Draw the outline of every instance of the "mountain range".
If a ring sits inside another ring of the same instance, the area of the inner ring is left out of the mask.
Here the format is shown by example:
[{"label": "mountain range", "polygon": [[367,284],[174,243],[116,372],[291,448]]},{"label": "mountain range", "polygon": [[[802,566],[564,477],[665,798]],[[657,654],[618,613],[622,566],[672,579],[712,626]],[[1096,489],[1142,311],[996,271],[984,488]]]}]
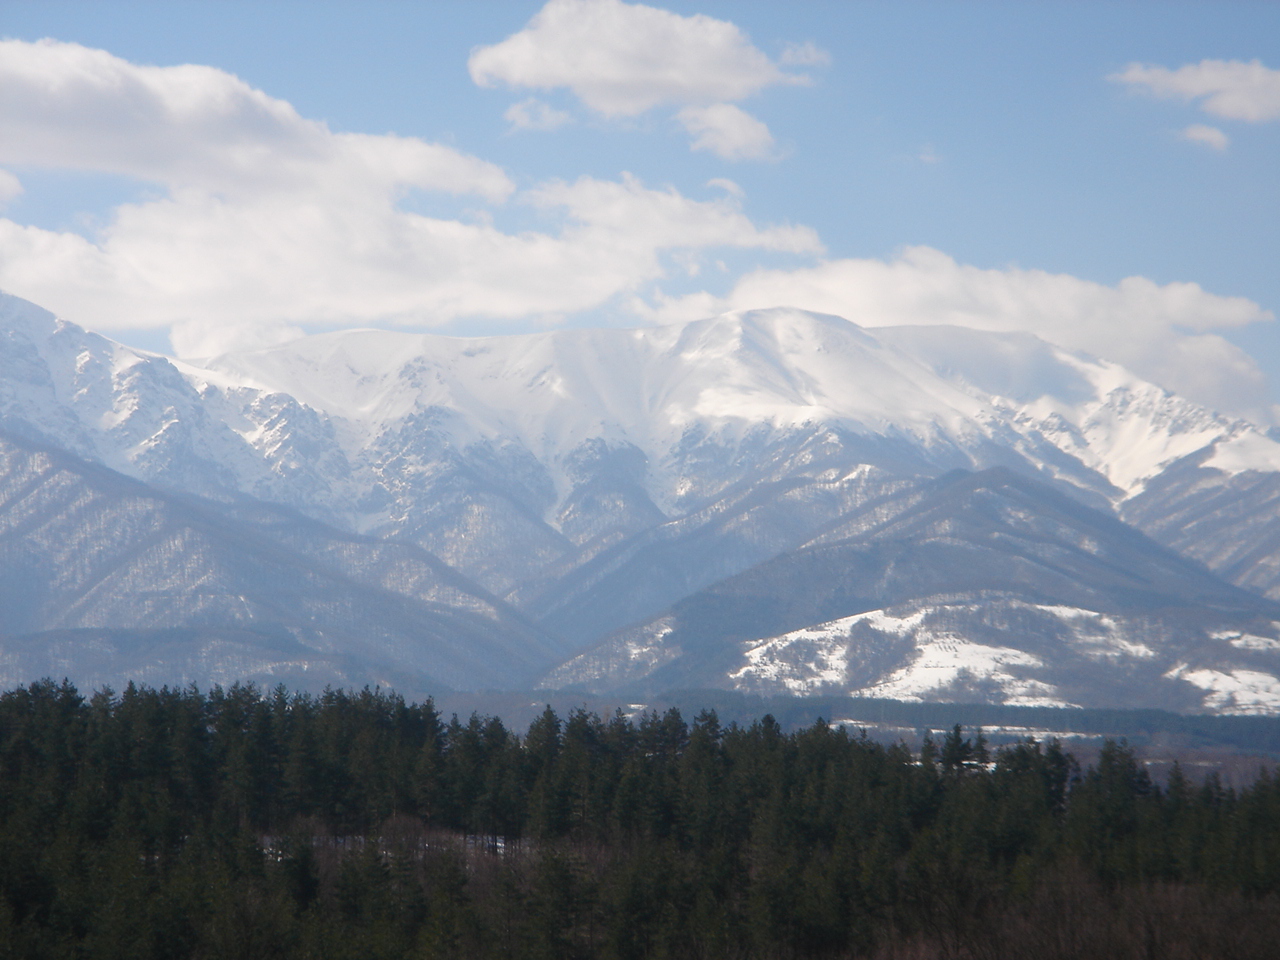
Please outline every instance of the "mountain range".
[{"label": "mountain range", "polygon": [[849,319],[778,308],[642,329],[570,329],[516,336],[465,339],[364,329],[312,336],[266,349],[185,362],[127,347],[0,294],[0,682],[67,675],[81,684],[279,682],[305,688],[382,684],[414,696],[447,689],[567,688],[630,697],[686,686],[984,702],[1162,707],[1189,712],[1280,713],[1280,444],[1259,427],[1200,407],[1103,360],[1072,353],[1025,334],[994,334],[952,327],[861,328]]}]

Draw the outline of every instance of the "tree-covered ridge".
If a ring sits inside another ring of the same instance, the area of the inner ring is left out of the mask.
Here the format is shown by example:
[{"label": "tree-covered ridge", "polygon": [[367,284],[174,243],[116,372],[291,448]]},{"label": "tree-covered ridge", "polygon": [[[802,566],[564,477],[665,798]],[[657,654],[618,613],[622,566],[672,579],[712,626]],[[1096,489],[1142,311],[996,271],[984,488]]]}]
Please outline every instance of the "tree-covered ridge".
[{"label": "tree-covered ridge", "polygon": [[1096,764],[1083,772],[1057,743],[1022,743],[990,753],[981,737],[957,729],[917,755],[822,723],[788,734],[771,717],[723,729],[712,711],[687,722],[677,711],[606,719],[579,710],[562,719],[548,709],[520,736],[494,718],[443,719],[434,707],[371,691],[306,696],[241,687],[215,691],[135,689],[83,698],[73,687],[45,682],[0,695],[0,952],[16,957],[544,957],[548,958],[946,956],[1271,956],[1280,931],[1280,780],[1265,771],[1245,790],[1193,784],[1176,769],[1166,788],[1155,785],[1124,744],[1108,743]]}]

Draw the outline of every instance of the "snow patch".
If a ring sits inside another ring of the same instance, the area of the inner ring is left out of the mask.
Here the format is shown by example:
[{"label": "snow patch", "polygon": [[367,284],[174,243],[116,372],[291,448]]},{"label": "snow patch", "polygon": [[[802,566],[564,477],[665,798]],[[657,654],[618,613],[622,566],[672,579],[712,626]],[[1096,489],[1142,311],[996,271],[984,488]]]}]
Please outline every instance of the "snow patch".
[{"label": "snow patch", "polygon": [[628,640],[625,645],[625,651],[630,662],[644,661],[651,661],[656,658],[665,638],[673,632],[673,628],[669,619],[665,619],[657,624],[655,629],[648,631],[640,637]]},{"label": "snow patch", "polygon": [[1156,656],[1155,651],[1145,644],[1126,635],[1124,627],[1111,616],[1096,611],[1060,605],[1034,605],[1034,608],[1055,617],[1071,630],[1073,641],[1086,649],[1086,653],[1097,658],[1113,658],[1123,656],[1139,658],[1151,658]]},{"label": "snow patch", "polygon": [[1188,664],[1180,663],[1163,675],[1168,679],[1183,680],[1208,692],[1204,698],[1204,706],[1219,713],[1238,715],[1269,715],[1280,712],[1280,679],[1271,674],[1256,670],[1238,669],[1226,671],[1207,669],[1190,669]]},{"label": "snow patch", "polygon": [[1068,706],[1051,685],[1011,673],[1010,668],[1039,668],[1044,664],[1037,656],[1014,648],[979,644],[948,632],[932,633],[923,625],[927,616],[935,611],[923,608],[902,617],[880,609],[842,618],[744,645],[744,665],[728,675],[737,689],[777,684],[793,694],[809,693],[847,683],[855,640],[851,636],[854,626],[863,625],[884,634],[915,638],[916,648],[909,663],[875,683],[847,691],[852,695],[916,701],[964,683],[995,684],[1001,691],[1005,702],[1019,705]]},{"label": "snow patch", "polygon": [[763,683],[779,683],[791,693],[801,694],[845,682],[850,656],[850,632],[855,625],[864,624],[880,632],[904,636],[919,627],[927,612],[922,610],[904,617],[893,616],[882,609],[842,618],[786,633],[762,642],[749,641],[744,652],[745,665],[728,675],[739,689]]},{"label": "snow patch", "polygon": [[1004,702],[1017,705],[1066,706],[1052,686],[1035,680],[1021,678],[1009,672],[1010,667],[1033,668],[1043,666],[1041,659],[1029,653],[1011,648],[981,645],[950,634],[940,634],[921,643],[911,663],[891,674],[887,679],[857,691],[855,695],[921,702],[928,694],[942,692],[967,680],[994,683],[1004,694]]},{"label": "snow patch", "polygon": [[1249,471],[1280,472],[1280,444],[1255,430],[1247,430],[1234,437],[1218,443],[1212,456],[1205,461],[1203,465],[1233,475]]},{"label": "snow patch", "polygon": [[1225,640],[1238,649],[1261,651],[1275,651],[1280,650],[1280,640],[1233,630],[1224,630],[1210,633],[1211,639],[1220,641]]},{"label": "snow patch", "polygon": [[747,650],[745,654],[747,665],[728,674],[738,688],[746,686],[747,682],[780,684],[790,693],[801,694],[841,683],[845,678],[849,656],[848,646],[818,631],[797,631]]}]

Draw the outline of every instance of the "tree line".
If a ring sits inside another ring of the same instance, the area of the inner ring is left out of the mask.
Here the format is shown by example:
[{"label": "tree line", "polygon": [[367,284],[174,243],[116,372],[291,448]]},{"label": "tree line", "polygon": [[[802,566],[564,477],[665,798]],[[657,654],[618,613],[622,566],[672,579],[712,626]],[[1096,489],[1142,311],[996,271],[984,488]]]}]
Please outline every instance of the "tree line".
[{"label": "tree line", "polygon": [[45,681],[0,694],[0,955],[26,958],[580,958],[1109,957],[1271,957],[1280,938],[1280,780],[1267,769],[1246,789],[1226,789],[1213,777],[1195,784],[1175,767],[1166,785],[1155,785],[1127,745],[1110,741],[1086,770],[1054,740],[989,749],[980,731],[953,730],[916,752],[821,723],[788,733],[771,717],[724,728],[711,710],[688,721],[677,711],[605,718],[578,709],[561,718],[549,708],[520,734],[493,717],[443,718],[431,701],[415,705],[386,692],[265,693],[250,685],[210,691],[130,687],[83,697],[71,684]]}]

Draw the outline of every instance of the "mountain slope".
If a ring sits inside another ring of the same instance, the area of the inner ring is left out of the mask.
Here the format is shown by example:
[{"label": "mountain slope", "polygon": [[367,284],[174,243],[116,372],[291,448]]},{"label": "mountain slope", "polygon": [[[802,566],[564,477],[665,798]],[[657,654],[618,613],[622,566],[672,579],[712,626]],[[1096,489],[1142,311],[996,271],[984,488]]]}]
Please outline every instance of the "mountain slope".
[{"label": "mountain slope", "polygon": [[1231,582],[1274,599],[1280,599],[1280,472],[1252,469],[1256,461],[1248,460],[1241,469],[1231,443],[1219,444],[1179,461],[1145,486],[1141,493],[1120,506],[1123,518],[1162,543],[1202,562]]},{"label": "mountain slope", "polygon": [[[84,676],[87,657],[107,680],[140,674],[170,682],[283,678],[308,687],[378,683],[421,692],[439,685],[517,685],[554,660],[558,649],[520,616],[418,548],[345,535],[308,520],[257,507],[253,524],[230,516],[217,505],[178,498],[65,454],[10,437],[0,437],[0,618],[9,682],[62,671]],[[163,665],[151,664],[145,651],[161,640],[173,647]],[[108,657],[98,656],[104,644],[117,643]],[[137,646],[133,656],[118,644]]]},{"label": "mountain slope", "polygon": [[[358,330],[309,337],[268,349],[187,363],[124,347],[0,294],[0,429],[52,456],[70,455],[61,488],[36,481],[44,554],[7,565],[0,588],[11,604],[6,649],[33,670],[49,631],[246,631],[214,672],[325,655],[334,676],[430,676],[462,686],[513,684],[631,624],[652,623],[741,575],[775,598],[788,582],[796,598],[732,640],[765,641],[905,603],[932,605],[925,619],[893,636],[944,629],[959,637],[986,636],[1002,616],[1042,638],[1109,634],[1100,617],[1111,617],[1121,637],[1161,629],[1229,656],[1264,654],[1205,634],[1272,635],[1224,584],[1157,560],[1149,540],[1124,541],[1122,526],[1095,530],[1071,510],[1082,504],[1113,514],[1246,588],[1280,598],[1280,445],[1253,426],[1192,405],[1110,363],[1066,352],[1033,337],[934,327],[865,330],[845,319],[786,309],[758,310],[663,328],[580,330],[470,339]],[[199,639],[167,633],[131,662],[179,662]],[[1003,477],[1001,491],[944,498],[953,470]],[[146,483],[107,510],[92,463]],[[264,624],[284,624],[285,642],[258,656]],[[28,501],[15,494],[0,520],[21,530]],[[1126,559],[1108,566],[1080,544],[1091,538]],[[706,676],[724,678],[747,664],[731,657]],[[851,585],[821,589],[841,564]],[[763,684],[765,666],[734,681]],[[1164,597],[1194,597],[1197,613]],[[859,690],[891,679],[867,673]],[[1183,681],[1188,704],[1203,704]]]},{"label": "mountain slope", "polygon": [[1226,437],[1251,436],[1279,463],[1280,448],[1245,424],[1217,417],[1107,364],[1069,354],[1033,338],[940,328],[862,329],[846,320],[792,310],[766,310],[641,330],[565,330],[525,336],[466,339],[360,330],[311,337],[265,350],[185,364],[115,345],[13,298],[0,298],[0,329],[7,338],[0,371],[0,417],[6,426],[160,486],[224,498],[247,494],[358,532],[414,541],[499,592],[512,591],[593,558],[603,548],[699,510],[748,486],[870,465],[887,475],[908,478],[1001,465],[1057,482],[1096,506],[1130,496],[1167,464]]},{"label": "mountain slope", "polygon": [[550,631],[580,645],[652,615],[692,593],[789,550],[799,547],[836,519],[852,511],[874,510],[880,500],[920,482],[891,476],[864,465],[846,474],[790,477],[744,485],[702,508],[622,540],[581,563],[568,576],[553,567],[544,583],[531,583],[510,598]]},{"label": "mountain slope", "polygon": [[[1223,685],[1241,671],[1262,676],[1267,709],[1280,707],[1279,606],[1224,582],[1119,522],[1029,479],[995,468],[978,474],[953,474],[845,517],[809,543],[680,601],[663,614],[624,630],[555,670],[544,681],[548,686],[579,685],[587,689],[643,692],[674,687],[728,686],[770,693],[812,691],[1098,706],[1147,705],[1188,709],[1216,707],[1188,676]],[[1230,643],[1247,635],[1253,647]]]}]

